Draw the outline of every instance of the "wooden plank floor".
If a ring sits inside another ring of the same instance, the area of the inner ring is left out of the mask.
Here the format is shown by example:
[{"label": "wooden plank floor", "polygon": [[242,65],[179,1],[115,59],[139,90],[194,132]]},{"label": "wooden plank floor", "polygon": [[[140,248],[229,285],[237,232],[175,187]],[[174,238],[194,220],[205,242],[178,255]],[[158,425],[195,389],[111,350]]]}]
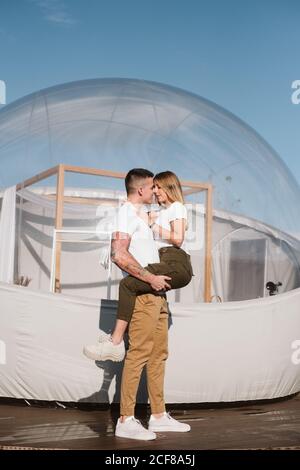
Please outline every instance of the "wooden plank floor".
[{"label": "wooden plank floor", "polygon": [[[300,449],[300,394],[282,401],[260,402],[227,406],[168,406],[172,416],[190,424],[193,429],[188,433],[158,433],[155,441],[138,441],[118,438],[114,437],[114,428],[118,415],[118,410],[115,406],[108,409],[80,409],[73,407],[64,409],[59,406],[53,407],[29,406],[23,401],[16,401],[0,400],[0,449],[20,448],[59,449],[124,450],[143,449],[147,450],[222,449]],[[137,409],[137,416],[146,425],[149,410],[145,407]]]}]

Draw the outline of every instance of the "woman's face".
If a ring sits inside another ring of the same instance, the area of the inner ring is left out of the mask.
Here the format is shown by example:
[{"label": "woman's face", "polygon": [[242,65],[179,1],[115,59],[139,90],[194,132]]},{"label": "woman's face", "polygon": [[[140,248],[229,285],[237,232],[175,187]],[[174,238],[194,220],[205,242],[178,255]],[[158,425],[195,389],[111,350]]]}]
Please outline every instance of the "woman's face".
[{"label": "woman's face", "polygon": [[168,201],[168,197],[165,191],[163,190],[158,182],[154,180],[154,191],[153,191],[159,204],[166,204]]}]

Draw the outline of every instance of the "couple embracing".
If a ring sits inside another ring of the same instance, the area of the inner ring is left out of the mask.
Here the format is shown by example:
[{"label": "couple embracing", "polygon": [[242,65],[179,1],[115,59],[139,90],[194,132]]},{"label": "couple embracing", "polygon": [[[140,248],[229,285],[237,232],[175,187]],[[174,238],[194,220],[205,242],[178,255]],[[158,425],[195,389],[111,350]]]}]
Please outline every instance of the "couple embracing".
[{"label": "couple embracing", "polygon": [[[181,185],[176,175],[168,170],[154,176],[152,172],[139,168],[128,171],[125,180],[127,200],[119,210],[115,228],[112,236],[111,259],[123,272],[125,276],[119,286],[119,299],[116,324],[112,335],[102,334],[97,345],[85,346],[84,354],[91,359],[121,361],[125,355],[123,336],[128,325],[129,346],[124,363],[121,386],[120,415],[116,428],[115,436],[143,440],[149,440],[157,438],[155,432],[190,432],[190,426],[174,419],[165,411],[164,390],[165,365],[168,355],[168,310],[165,291],[186,286],[191,280],[193,273],[189,255],[186,250],[184,240],[187,227],[187,212],[185,207]],[[151,409],[151,414],[148,430],[134,417],[136,397],[142,371],[146,365],[147,385]],[[145,205],[152,205],[154,195],[161,210],[146,212]]]}]

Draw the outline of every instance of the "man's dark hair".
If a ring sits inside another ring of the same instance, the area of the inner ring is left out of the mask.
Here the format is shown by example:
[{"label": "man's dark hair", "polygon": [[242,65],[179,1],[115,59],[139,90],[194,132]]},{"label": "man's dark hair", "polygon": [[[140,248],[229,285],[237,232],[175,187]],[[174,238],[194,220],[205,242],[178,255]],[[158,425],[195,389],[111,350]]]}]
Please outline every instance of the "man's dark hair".
[{"label": "man's dark hair", "polygon": [[134,168],[128,172],[125,178],[125,185],[127,193],[127,195],[129,195],[135,192],[136,188],[139,184],[140,180],[142,180],[148,178],[153,178],[154,174],[150,171],[142,168]]}]

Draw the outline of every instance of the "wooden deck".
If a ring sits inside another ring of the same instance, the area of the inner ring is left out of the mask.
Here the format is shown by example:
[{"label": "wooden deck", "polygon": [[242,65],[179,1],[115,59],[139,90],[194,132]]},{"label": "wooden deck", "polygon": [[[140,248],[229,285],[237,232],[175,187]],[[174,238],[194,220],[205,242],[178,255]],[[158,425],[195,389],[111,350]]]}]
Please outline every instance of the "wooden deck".
[{"label": "wooden deck", "polygon": [[[0,449],[32,448],[37,449],[104,450],[148,450],[154,451],[170,449],[174,450],[231,449],[300,449],[300,394],[291,398],[278,401],[228,405],[224,406],[203,405],[193,406],[168,406],[172,416],[190,424],[193,429],[188,433],[159,433],[155,441],[138,441],[118,438],[114,437],[114,428],[118,415],[118,407],[110,407],[106,409],[92,408],[78,408],[73,405],[63,409],[61,404],[52,404],[47,406],[35,403],[30,406],[23,401],[0,399]],[[146,425],[149,410],[145,407],[137,408],[136,416]]]}]

